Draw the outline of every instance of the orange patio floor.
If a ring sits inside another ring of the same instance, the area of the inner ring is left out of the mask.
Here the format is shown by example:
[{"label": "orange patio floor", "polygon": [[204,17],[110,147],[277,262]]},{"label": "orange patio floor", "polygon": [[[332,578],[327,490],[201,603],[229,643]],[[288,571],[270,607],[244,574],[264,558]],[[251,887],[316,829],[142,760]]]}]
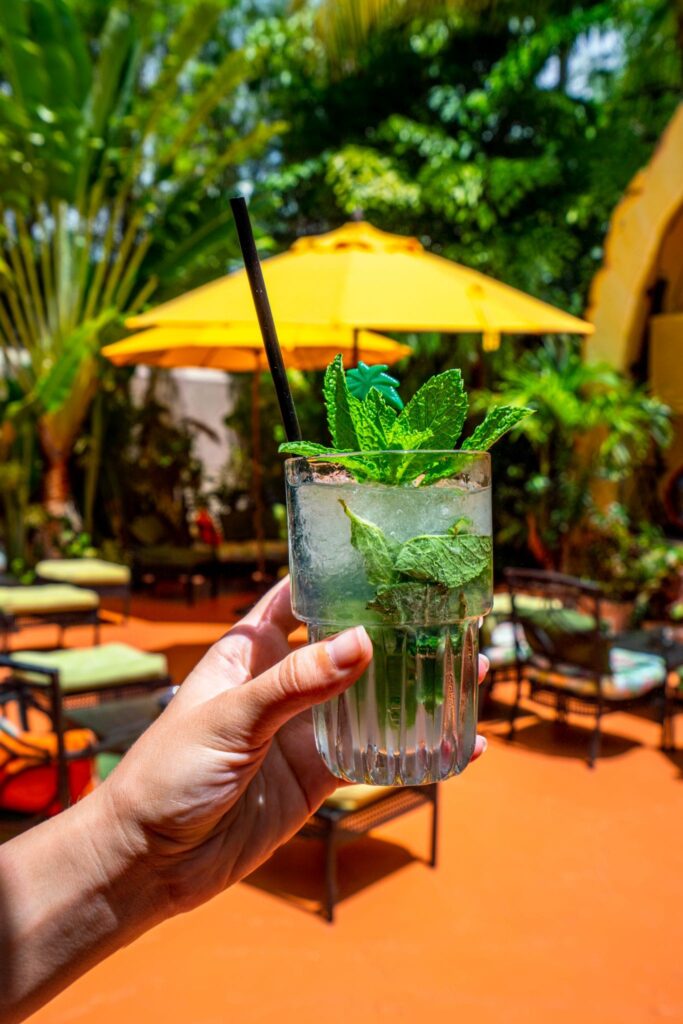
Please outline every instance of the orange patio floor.
[{"label": "orange patio floor", "polygon": [[[34,1024],[148,1024],[218,1024],[392,1022],[472,1020],[480,1024],[642,1024],[683,1019],[683,754],[666,755],[658,750],[659,726],[634,715],[612,715],[601,759],[593,772],[585,765],[586,733],[582,730],[558,731],[550,722],[524,717],[516,744],[504,742],[503,703],[481,725],[490,742],[487,754],[461,777],[442,786],[439,866],[433,871],[423,862],[428,848],[428,810],[415,812],[342,849],[339,864],[341,898],[335,923],[328,926],[317,913],[322,887],[322,852],[314,841],[294,840],[248,880],[191,914],[170,920],[100,965],[31,1019]],[[178,680],[232,619],[242,599],[225,597],[190,609],[169,600],[138,599],[130,622],[104,627],[103,640],[121,639],[167,653]],[[53,640],[47,628],[22,637],[22,646]],[[68,644],[91,642],[86,629],[67,633]],[[683,719],[679,719],[679,743],[683,746]]]}]

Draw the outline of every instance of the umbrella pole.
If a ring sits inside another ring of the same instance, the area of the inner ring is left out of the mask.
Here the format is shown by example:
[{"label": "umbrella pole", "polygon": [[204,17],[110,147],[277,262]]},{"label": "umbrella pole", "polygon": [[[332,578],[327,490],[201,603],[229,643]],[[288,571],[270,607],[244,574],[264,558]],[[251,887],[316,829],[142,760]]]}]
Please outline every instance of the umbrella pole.
[{"label": "umbrella pole", "polygon": [[260,371],[252,373],[251,415],[253,456],[252,463],[252,502],[254,513],[254,524],[256,543],[256,558],[257,568],[253,578],[261,583],[265,578],[265,561],[263,512],[261,435],[260,398]]},{"label": "umbrella pole", "polygon": [[353,332],[352,366],[355,367],[358,365],[359,349],[359,332],[358,328],[354,327]]}]

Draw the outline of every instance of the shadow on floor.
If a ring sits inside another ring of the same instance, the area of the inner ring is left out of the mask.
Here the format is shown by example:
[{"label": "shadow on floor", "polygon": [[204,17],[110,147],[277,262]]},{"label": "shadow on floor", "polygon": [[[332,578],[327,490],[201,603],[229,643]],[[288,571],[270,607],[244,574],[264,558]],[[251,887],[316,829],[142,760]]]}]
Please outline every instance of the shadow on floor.
[{"label": "shadow on floor", "polygon": [[[243,883],[271,894],[303,910],[323,916],[324,886],[324,847],[321,841],[296,837],[277,851],[261,868],[245,879]],[[387,877],[421,859],[402,846],[369,836],[366,836],[340,846],[337,853],[338,904]]]},{"label": "shadow on floor", "polygon": [[678,769],[678,778],[683,782],[683,749],[680,748],[673,750],[662,751],[662,754],[670,761],[672,765]]},{"label": "shadow on floor", "polygon": [[[587,760],[592,728],[579,724],[575,720],[565,723],[544,719],[532,719],[523,709],[517,722],[515,737],[511,742],[541,755],[570,759]],[[620,735],[603,731],[598,761],[621,756],[642,745],[639,741]],[[499,738],[507,740],[507,722],[502,729],[495,731]]]}]

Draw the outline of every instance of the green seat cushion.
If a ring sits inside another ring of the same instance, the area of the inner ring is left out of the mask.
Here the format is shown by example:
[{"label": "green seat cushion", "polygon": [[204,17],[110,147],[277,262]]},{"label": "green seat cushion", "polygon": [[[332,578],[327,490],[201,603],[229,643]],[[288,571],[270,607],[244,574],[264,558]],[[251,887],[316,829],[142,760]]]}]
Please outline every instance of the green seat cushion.
[{"label": "green seat cushion", "polygon": [[554,663],[563,662],[589,670],[596,669],[606,674],[610,672],[610,656],[611,642],[608,637],[596,632],[596,623],[592,616],[571,608],[527,610],[518,612],[518,618],[524,629],[525,637],[534,654],[547,658]]},{"label": "green seat cushion", "polygon": [[94,558],[75,558],[71,559],[52,559],[40,561],[35,568],[41,578],[57,582],[61,582],[85,586],[125,586],[130,583],[131,575],[129,567],[100,559]]},{"label": "green seat cushion", "polygon": [[[135,683],[167,676],[167,661],[164,655],[145,652],[120,642],[81,649],[70,649],[47,652],[22,651],[12,655],[19,661],[23,661],[59,672],[61,689],[66,693],[71,691],[94,690],[111,686]],[[30,673],[16,673],[20,677],[32,682],[46,682],[44,677]]]},{"label": "green seat cushion", "polygon": [[32,586],[0,587],[0,613],[11,615],[24,615],[84,611],[97,609],[99,605],[99,598],[96,592],[66,584],[48,584]]}]

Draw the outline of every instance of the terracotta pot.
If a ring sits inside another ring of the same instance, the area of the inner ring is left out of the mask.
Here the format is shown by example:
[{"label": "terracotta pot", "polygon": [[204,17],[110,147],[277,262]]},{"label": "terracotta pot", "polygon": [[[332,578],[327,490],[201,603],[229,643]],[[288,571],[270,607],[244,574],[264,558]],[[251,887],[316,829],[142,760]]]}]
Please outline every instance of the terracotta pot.
[{"label": "terracotta pot", "polygon": [[634,613],[635,601],[615,601],[603,599],[600,606],[602,618],[608,622],[611,630],[616,632],[625,630],[632,626],[632,618]]}]

